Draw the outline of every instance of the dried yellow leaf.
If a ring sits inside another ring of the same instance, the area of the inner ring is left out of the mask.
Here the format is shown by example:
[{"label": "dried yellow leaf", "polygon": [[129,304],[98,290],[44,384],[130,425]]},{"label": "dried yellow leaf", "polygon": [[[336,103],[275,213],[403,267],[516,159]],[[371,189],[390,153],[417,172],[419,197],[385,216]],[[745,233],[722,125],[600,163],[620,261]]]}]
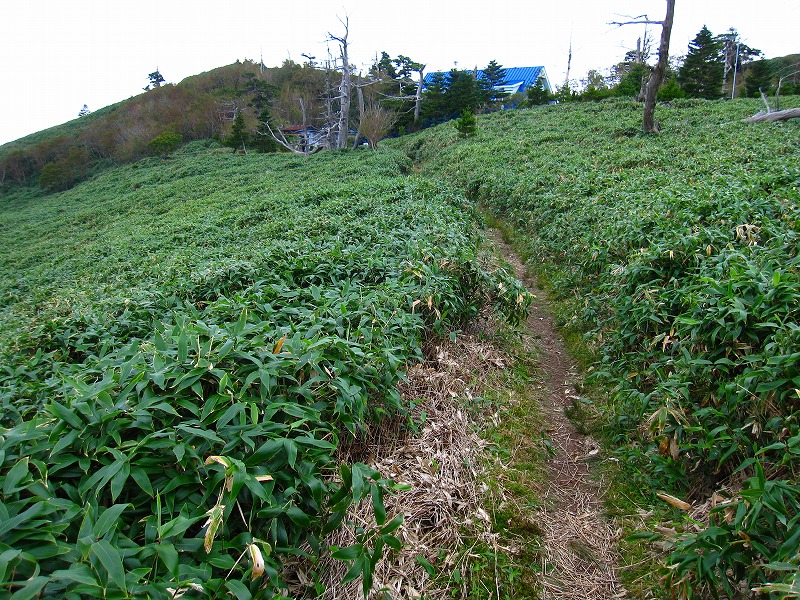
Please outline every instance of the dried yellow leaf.
[{"label": "dried yellow leaf", "polygon": [[657,492],[657,496],[671,505],[681,510],[686,511],[691,511],[692,505],[686,502],[664,492]]},{"label": "dried yellow leaf", "polygon": [[280,339],[279,339],[275,346],[273,350],[273,354],[278,354],[280,353],[285,342],[287,338],[287,335],[285,335]]},{"label": "dried yellow leaf", "polygon": [[229,459],[227,457],[215,455],[212,455],[205,459],[204,464],[209,465],[213,463],[218,463],[226,468],[230,468],[231,464]]},{"label": "dried yellow leaf", "polygon": [[210,553],[212,549],[215,536],[221,525],[223,520],[225,505],[217,504],[205,514],[210,517],[206,523],[207,529],[204,538],[204,548],[206,553]]},{"label": "dried yellow leaf", "polygon": [[673,459],[677,460],[679,456],[679,447],[676,439],[673,437],[670,441],[669,449],[670,455]]}]

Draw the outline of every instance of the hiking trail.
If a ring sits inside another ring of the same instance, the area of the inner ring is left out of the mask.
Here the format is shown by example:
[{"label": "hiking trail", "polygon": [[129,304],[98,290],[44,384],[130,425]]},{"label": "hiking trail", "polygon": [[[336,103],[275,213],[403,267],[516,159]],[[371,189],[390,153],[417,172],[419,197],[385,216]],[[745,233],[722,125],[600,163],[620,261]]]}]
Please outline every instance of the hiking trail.
[{"label": "hiking trail", "polygon": [[534,518],[542,531],[541,600],[579,599],[584,600],[626,598],[627,594],[617,576],[616,542],[620,534],[604,519],[601,496],[602,482],[597,480],[590,464],[600,457],[600,446],[592,437],[579,433],[564,412],[580,399],[574,388],[580,377],[577,368],[572,364],[549,310],[546,294],[528,274],[524,265],[509,244],[505,243],[497,231],[489,231],[490,235],[505,261],[512,266],[517,277],[535,297],[523,336],[524,346],[538,355],[537,363],[543,378],[540,383],[541,411],[545,437],[551,441],[551,455],[546,465],[547,477],[540,491],[541,504]]}]

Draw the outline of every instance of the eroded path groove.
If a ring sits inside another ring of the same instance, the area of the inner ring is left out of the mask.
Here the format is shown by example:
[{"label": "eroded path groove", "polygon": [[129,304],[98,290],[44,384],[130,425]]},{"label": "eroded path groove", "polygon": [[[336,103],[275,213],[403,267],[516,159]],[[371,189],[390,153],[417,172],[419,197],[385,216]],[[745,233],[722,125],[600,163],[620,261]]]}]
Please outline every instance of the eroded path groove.
[{"label": "eroded path groove", "polygon": [[525,343],[539,354],[538,362],[544,379],[541,410],[546,436],[552,443],[552,455],[547,464],[547,480],[542,491],[542,505],[535,518],[543,533],[541,596],[543,600],[570,599],[586,600],[624,598],[628,595],[617,578],[615,546],[618,534],[603,517],[601,498],[602,483],[595,478],[590,469],[590,463],[598,456],[599,446],[591,437],[579,433],[565,414],[565,409],[579,399],[574,387],[578,379],[578,372],[571,363],[545,302],[546,295],[528,275],[524,266],[511,247],[503,241],[498,232],[490,233],[506,261],[514,268],[516,275],[535,296],[525,335]]}]

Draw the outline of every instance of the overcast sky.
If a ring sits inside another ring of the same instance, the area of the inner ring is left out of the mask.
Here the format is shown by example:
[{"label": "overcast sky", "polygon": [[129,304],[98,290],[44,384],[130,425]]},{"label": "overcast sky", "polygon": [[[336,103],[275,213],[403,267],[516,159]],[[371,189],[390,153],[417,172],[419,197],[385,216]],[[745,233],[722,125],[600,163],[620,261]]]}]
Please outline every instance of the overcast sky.
[{"label": "overcast sky", "polygon": [[[402,54],[427,65],[427,71],[482,67],[493,59],[507,67],[544,65],[553,85],[564,81],[570,38],[574,41],[571,79],[581,79],[589,69],[607,69],[634,47],[642,27],[617,28],[607,24],[623,15],[647,14],[654,19],[664,18],[665,0],[507,0],[500,2],[417,0],[386,2],[379,0],[110,0],[5,0],[0,19],[0,66],[3,85],[0,94],[0,144],[75,118],[85,103],[91,111],[141,93],[149,74],[158,67],[168,82],[177,83],[185,77],[248,58],[276,67],[288,58],[303,63],[302,53],[326,57],[326,32],[342,33],[337,17],[350,16],[351,55],[356,64],[367,66],[377,53]],[[767,58],[800,52],[797,33],[800,22],[800,0],[677,0],[670,54],[685,54],[689,42],[705,23],[715,35],[736,27],[748,45],[763,50]]]}]

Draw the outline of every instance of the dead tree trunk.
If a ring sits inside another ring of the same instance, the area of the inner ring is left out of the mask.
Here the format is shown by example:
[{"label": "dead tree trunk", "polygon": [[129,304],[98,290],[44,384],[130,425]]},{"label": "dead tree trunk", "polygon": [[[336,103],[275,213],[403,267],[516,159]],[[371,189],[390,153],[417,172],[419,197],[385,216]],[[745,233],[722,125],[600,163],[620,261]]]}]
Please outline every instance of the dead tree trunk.
[{"label": "dead tree trunk", "polygon": [[349,116],[351,100],[351,71],[349,62],[348,49],[349,19],[347,16],[344,21],[341,21],[344,28],[344,35],[339,37],[329,33],[330,40],[339,42],[340,46],[342,65],[342,75],[340,87],[340,109],[338,133],[337,148],[346,148],[349,130]]},{"label": "dead tree trunk", "polygon": [[353,142],[352,149],[356,149],[361,135],[361,125],[364,119],[365,111],[365,104],[363,88],[362,89],[361,75],[359,74],[356,88],[358,104],[359,124],[357,133]]},{"label": "dead tree trunk", "polygon": [[654,133],[659,131],[658,123],[654,120],[654,114],[657,98],[657,94],[663,80],[668,61],[669,45],[674,15],[675,0],[667,0],[667,11],[664,21],[653,21],[645,17],[637,17],[631,21],[610,23],[619,26],[633,24],[645,24],[662,25],[662,30],[659,48],[659,56],[658,61],[649,78],[645,94],[645,104],[643,114],[643,132]]},{"label": "dead tree trunk", "polygon": [[782,121],[794,118],[800,118],[800,108],[795,108],[791,109],[766,112],[760,112],[750,117],[743,119],[744,122],[754,123],[763,122],[769,122]]},{"label": "dead tree trunk", "polygon": [[419,75],[419,79],[416,91],[415,98],[414,119],[414,123],[417,124],[420,118],[421,106],[422,95],[424,80],[424,73],[425,65],[422,65],[418,71]]},{"label": "dead tree trunk", "polygon": [[653,70],[649,79],[645,96],[645,104],[643,114],[643,131],[648,133],[652,132],[656,132],[660,129],[654,119],[654,114],[657,98],[657,94],[663,80],[664,73],[667,66],[670,37],[673,23],[675,0],[667,0],[667,12],[664,20],[662,23],[662,30],[661,39],[659,47],[659,57],[656,66]]}]

